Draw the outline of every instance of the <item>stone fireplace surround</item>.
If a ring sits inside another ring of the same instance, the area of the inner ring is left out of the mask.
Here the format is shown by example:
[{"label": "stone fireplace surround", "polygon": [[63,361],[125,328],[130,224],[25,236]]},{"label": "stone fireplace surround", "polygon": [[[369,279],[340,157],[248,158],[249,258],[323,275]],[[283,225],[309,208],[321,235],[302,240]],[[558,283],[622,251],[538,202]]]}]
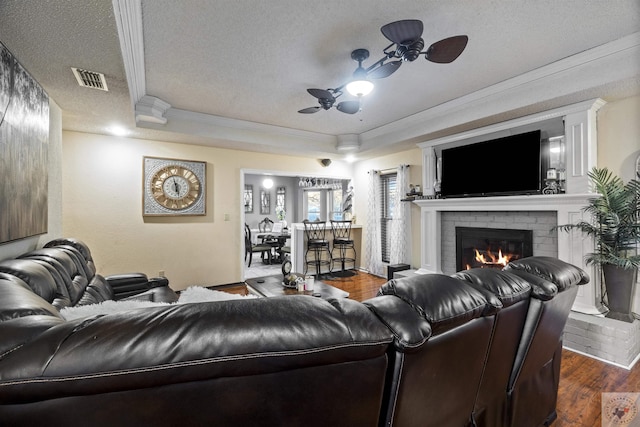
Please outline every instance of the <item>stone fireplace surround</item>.
[{"label": "stone fireplace surround", "polygon": [[459,270],[457,266],[457,253],[460,248],[457,247],[457,232],[456,227],[462,227],[482,229],[521,230],[528,230],[532,231],[533,244],[532,249],[534,255],[557,257],[557,232],[551,232],[551,228],[556,224],[556,216],[554,212],[467,212],[443,212],[441,220],[442,237],[441,241],[442,265],[443,274],[452,274]]},{"label": "stone fireplace surround", "polygon": [[[596,111],[604,105],[604,101],[597,99],[575,104],[538,114],[419,144],[423,152],[423,190],[427,196],[436,182],[437,152],[444,147],[482,141],[507,135],[521,133],[554,120],[562,120],[566,151],[566,194],[436,199],[421,199],[414,202],[421,210],[421,272],[452,274],[455,270],[455,226],[487,226],[493,228],[513,228],[534,230],[533,255],[554,256],[584,269],[591,277],[590,283],[580,288],[565,330],[564,340],[565,346],[575,351],[627,368],[631,367],[640,357],[640,321],[628,324],[603,317],[605,310],[601,303],[600,278],[593,267],[584,265],[584,254],[593,251],[593,242],[578,232],[549,232],[553,225],[575,223],[584,218],[583,208],[591,196],[587,173],[596,166],[597,152]],[[518,151],[514,148],[514,162]]]}]

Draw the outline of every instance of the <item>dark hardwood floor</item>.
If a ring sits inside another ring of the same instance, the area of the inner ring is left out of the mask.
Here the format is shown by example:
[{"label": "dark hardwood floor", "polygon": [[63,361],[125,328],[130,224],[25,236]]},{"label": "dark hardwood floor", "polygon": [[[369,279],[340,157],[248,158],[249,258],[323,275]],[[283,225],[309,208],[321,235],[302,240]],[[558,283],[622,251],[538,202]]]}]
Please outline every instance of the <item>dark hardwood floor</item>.
[{"label": "dark hardwood floor", "polygon": [[[640,392],[640,363],[636,364],[632,370],[628,370],[564,349],[562,359],[559,390],[557,404],[558,419],[553,423],[551,427],[601,427],[601,403],[602,393],[609,392]],[[350,293],[350,298],[359,301],[374,297],[380,286],[385,283],[386,279],[364,273],[359,273],[352,277],[323,281]],[[227,286],[222,290],[233,293],[248,294],[246,286],[242,285]]]}]

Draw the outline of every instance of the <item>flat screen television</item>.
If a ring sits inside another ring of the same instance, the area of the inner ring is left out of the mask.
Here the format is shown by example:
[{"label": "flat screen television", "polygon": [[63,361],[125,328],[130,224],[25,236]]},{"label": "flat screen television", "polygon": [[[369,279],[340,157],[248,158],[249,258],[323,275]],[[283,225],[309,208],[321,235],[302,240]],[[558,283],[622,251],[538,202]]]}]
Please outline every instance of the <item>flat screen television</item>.
[{"label": "flat screen television", "polygon": [[539,194],[541,189],[541,130],[524,133],[458,147],[443,149],[441,153],[441,197],[471,197],[528,194]]}]

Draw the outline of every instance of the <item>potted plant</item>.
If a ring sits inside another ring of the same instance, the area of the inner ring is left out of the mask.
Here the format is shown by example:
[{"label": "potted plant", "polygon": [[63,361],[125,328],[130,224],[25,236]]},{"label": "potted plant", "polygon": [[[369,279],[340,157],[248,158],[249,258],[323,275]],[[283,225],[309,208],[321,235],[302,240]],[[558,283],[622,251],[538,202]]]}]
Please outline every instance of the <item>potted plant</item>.
[{"label": "potted plant", "polygon": [[576,224],[561,225],[556,227],[562,231],[578,230],[594,238],[595,252],[587,254],[585,258],[587,265],[593,264],[601,268],[604,280],[609,311],[608,317],[633,323],[634,317],[631,311],[632,301],[640,260],[638,253],[640,238],[640,181],[634,178],[626,184],[606,168],[594,168],[588,174],[594,188],[599,195],[589,199],[589,204],[582,209],[591,216],[592,222],[582,221]]}]

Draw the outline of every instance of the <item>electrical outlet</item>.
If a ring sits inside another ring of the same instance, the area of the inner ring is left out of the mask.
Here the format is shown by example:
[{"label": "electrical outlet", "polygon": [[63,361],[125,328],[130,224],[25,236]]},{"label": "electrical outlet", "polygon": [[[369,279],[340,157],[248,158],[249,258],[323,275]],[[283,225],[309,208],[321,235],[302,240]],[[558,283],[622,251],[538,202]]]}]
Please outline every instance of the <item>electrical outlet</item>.
[{"label": "electrical outlet", "polygon": [[224,213],[224,221],[230,221],[230,214],[226,213],[225,215]]},{"label": "electrical outlet", "polygon": [[165,272],[164,270],[160,270],[158,274],[160,278],[161,277],[165,277]]}]

